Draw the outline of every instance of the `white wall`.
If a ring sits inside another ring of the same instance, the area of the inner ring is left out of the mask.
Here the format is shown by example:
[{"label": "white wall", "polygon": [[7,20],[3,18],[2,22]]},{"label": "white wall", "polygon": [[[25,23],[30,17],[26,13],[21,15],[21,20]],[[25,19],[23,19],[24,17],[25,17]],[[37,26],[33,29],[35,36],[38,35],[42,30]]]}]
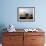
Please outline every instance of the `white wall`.
[{"label": "white wall", "polygon": [[[6,26],[10,24],[12,24],[17,28],[31,28],[42,27],[46,29],[46,7],[45,3],[46,5],[46,0],[20,0],[22,1],[18,0],[0,0],[0,11],[1,9],[0,18],[0,24],[4,24]],[[17,19],[17,7],[24,7],[22,6],[27,7],[35,7],[35,22],[18,22]]]}]

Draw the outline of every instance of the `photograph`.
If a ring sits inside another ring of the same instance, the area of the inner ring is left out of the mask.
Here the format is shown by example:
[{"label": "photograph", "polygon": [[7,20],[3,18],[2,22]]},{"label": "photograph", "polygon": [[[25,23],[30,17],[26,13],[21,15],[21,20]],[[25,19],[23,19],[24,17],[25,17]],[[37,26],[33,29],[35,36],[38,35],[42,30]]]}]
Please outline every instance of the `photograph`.
[{"label": "photograph", "polygon": [[17,10],[17,20],[23,22],[31,22],[35,21],[35,7],[18,7]]}]

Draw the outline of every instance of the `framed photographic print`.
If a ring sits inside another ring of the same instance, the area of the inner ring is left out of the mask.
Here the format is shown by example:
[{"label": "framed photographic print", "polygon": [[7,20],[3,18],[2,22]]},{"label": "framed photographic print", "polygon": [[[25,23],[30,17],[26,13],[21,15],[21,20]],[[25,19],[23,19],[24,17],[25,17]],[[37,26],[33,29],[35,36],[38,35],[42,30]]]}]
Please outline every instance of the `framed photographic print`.
[{"label": "framed photographic print", "polygon": [[17,10],[17,21],[26,22],[34,22],[35,20],[35,7],[18,7]]}]

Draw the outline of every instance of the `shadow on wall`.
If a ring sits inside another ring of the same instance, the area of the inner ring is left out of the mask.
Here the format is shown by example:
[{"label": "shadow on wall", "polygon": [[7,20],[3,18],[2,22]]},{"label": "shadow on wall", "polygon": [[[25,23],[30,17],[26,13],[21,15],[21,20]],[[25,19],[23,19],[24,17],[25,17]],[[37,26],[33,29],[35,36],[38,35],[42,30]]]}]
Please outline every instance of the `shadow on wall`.
[{"label": "shadow on wall", "polygon": [[2,36],[4,35],[1,33],[7,31],[2,29],[6,28],[5,27],[5,25],[4,24],[0,24],[0,43],[2,43]]}]

